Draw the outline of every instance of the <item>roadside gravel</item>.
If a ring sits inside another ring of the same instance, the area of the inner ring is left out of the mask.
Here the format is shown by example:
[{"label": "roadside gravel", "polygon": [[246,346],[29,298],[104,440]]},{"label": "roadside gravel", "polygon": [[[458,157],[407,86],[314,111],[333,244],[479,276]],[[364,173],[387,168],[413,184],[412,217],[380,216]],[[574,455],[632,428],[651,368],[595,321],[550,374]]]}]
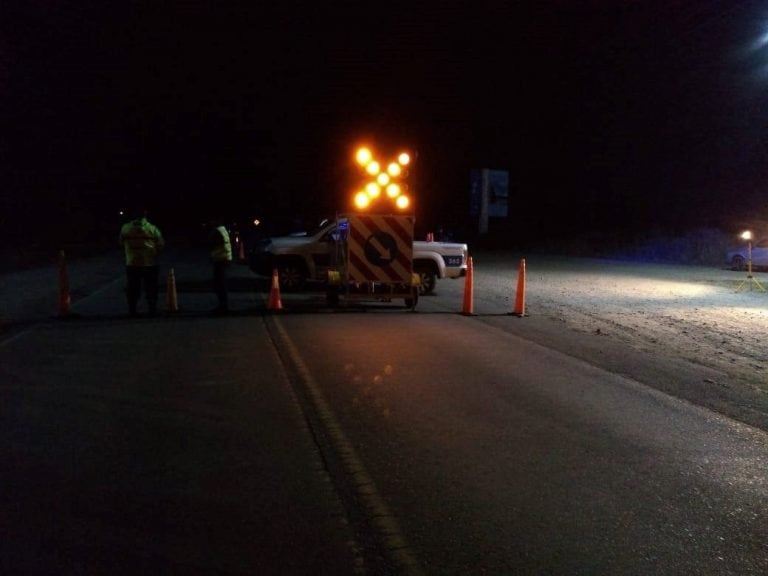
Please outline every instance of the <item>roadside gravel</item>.
[{"label": "roadside gravel", "polygon": [[[614,367],[622,365],[622,353],[627,363],[654,363],[667,366],[655,373],[666,375],[649,377],[646,383],[764,428],[768,428],[768,292],[761,292],[756,284],[744,283],[746,273],[711,267],[627,262],[612,260],[531,255],[526,258],[526,311],[532,318],[547,319],[553,327],[550,332],[562,331],[564,337],[550,340],[564,352],[597,362],[596,355],[614,356],[604,362]],[[479,253],[475,259],[475,294],[511,311],[516,289],[509,278],[516,278],[520,255],[507,252]],[[702,367],[697,381],[676,382],[675,366]],[[768,273],[755,273],[754,278],[768,289]],[[717,398],[709,403],[699,399]],[[732,408],[722,408],[725,402]]]}]

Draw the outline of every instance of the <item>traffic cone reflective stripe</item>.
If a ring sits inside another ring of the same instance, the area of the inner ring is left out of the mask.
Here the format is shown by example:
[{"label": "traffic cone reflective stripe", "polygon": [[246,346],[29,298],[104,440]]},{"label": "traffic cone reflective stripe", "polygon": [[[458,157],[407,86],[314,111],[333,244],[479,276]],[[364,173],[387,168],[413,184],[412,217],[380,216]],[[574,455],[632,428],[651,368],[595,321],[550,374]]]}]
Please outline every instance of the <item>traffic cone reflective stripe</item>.
[{"label": "traffic cone reflective stripe", "polygon": [[279,284],[279,279],[278,270],[274,269],[273,271],[271,287],[268,302],[268,309],[273,310],[282,310],[283,308],[280,295]]},{"label": "traffic cone reflective stripe", "polygon": [[525,316],[525,301],[526,279],[526,265],[524,257],[519,263],[518,279],[514,311],[512,314],[520,317]]},{"label": "traffic cone reflective stripe", "polygon": [[66,257],[64,251],[60,251],[58,261],[59,291],[59,317],[67,317],[70,312],[71,301],[68,275],[66,265]]},{"label": "traffic cone reflective stripe", "polygon": [[168,312],[178,312],[178,305],[176,288],[175,273],[173,268],[171,268],[168,273],[167,284],[167,308]]},{"label": "traffic cone reflective stripe", "polygon": [[462,314],[467,315],[473,315],[473,260],[471,256],[467,260],[467,270],[465,280],[463,304]]}]

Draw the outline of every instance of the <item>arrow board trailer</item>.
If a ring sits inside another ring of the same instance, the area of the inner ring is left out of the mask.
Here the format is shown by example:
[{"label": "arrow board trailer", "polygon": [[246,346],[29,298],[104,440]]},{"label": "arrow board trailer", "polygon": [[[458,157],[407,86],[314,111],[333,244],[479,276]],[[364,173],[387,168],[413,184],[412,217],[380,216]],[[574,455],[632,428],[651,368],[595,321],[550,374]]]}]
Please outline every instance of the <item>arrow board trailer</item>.
[{"label": "arrow board trailer", "polygon": [[421,275],[413,273],[413,251],[414,219],[413,215],[389,215],[349,214],[338,216],[334,239],[335,247],[328,275],[327,301],[330,306],[338,305],[340,299],[390,301],[402,298],[407,308],[416,309]]}]

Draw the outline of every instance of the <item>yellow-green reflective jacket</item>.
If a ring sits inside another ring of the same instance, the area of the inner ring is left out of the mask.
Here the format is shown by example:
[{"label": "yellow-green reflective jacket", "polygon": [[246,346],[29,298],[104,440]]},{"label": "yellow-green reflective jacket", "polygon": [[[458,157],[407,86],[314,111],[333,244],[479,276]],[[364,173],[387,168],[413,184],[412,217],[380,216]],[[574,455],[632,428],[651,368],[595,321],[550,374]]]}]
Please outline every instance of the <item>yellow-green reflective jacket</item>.
[{"label": "yellow-green reflective jacket", "polygon": [[157,256],[164,246],[164,240],[159,229],[145,218],[139,218],[123,225],[119,237],[120,245],[124,247],[126,266],[155,266],[157,262]]},{"label": "yellow-green reflective jacket", "polygon": [[225,226],[218,226],[213,233],[214,238],[211,249],[210,256],[213,261],[232,261],[232,249],[229,234]]}]

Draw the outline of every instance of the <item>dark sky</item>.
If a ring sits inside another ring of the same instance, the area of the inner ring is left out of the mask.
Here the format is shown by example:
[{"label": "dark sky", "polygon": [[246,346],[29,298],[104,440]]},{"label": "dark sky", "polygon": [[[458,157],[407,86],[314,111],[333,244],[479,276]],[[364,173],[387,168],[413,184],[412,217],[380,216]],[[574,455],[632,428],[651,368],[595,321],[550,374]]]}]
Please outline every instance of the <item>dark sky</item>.
[{"label": "dark sky", "polygon": [[656,227],[676,230],[707,225],[731,226],[748,217],[765,218],[768,148],[768,49],[759,42],[768,31],[768,2],[709,1],[683,2],[388,2],[144,2],[27,0],[3,3],[0,12],[0,163],[3,227],[18,228],[27,212],[48,223],[67,219],[100,223],[136,198],[153,202],[157,216],[169,227],[221,210],[232,215],[278,219],[345,209],[353,172],[349,163],[354,145],[366,138],[384,149],[405,146],[419,154],[410,176],[419,222],[465,226],[470,168],[485,167],[510,170],[514,227],[524,232],[547,229],[569,234],[591,229],[635,235]]}]

